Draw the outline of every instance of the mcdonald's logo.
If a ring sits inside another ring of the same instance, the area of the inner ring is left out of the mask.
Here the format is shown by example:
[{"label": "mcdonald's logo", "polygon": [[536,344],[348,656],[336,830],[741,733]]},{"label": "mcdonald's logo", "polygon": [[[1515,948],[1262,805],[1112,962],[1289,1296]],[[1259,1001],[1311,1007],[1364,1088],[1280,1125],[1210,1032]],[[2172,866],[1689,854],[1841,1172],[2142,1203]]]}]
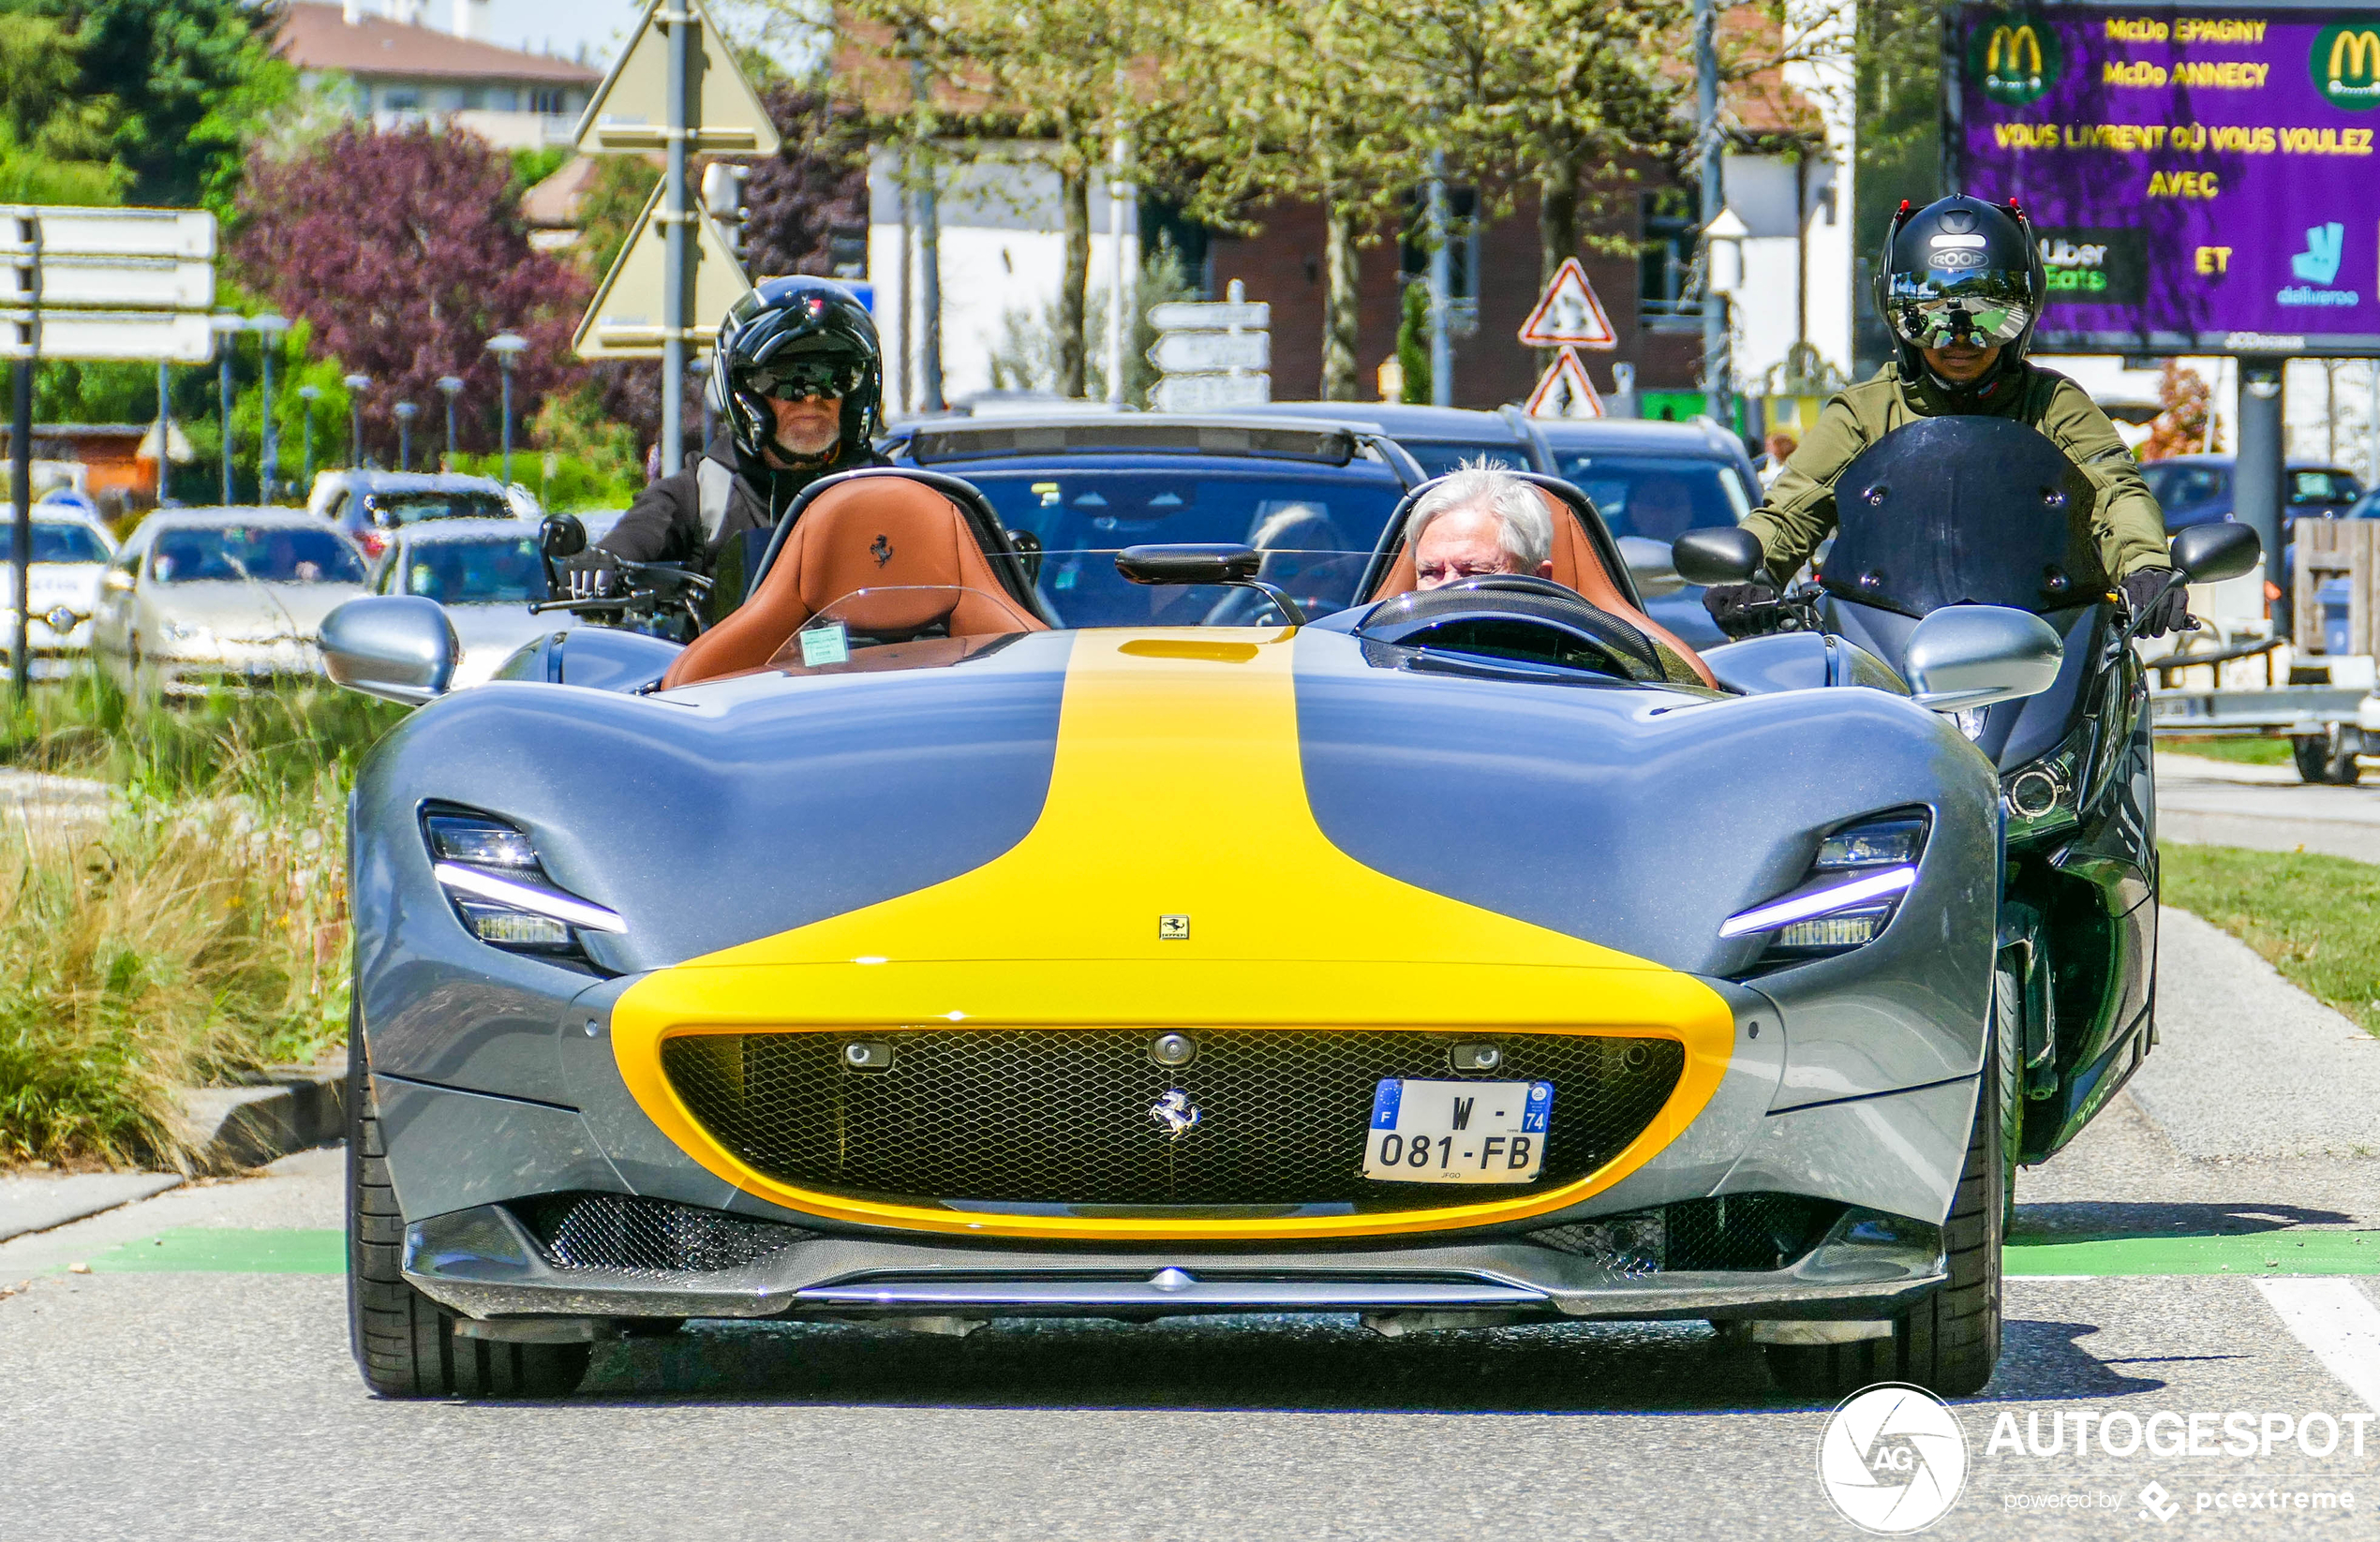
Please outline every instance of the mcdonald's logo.
[{"label": "mcdonald's logo", "polygon": [[2033,15],[1988,12],[1976,22],[1970,41],[1968,65],[1971,80],[1990,101],[2004,105],[2024,105],[2039,99],[2057,83],[2062,64],[2062,36],[2055,26]]},{"label": "mcdonald's logo", "polygon": [[2330,24],[2317,34],[2308,62],[2313,84],[2332,106],[2350,111],[2368,111],[2380,106],[2380,18],[2362,18]]}]

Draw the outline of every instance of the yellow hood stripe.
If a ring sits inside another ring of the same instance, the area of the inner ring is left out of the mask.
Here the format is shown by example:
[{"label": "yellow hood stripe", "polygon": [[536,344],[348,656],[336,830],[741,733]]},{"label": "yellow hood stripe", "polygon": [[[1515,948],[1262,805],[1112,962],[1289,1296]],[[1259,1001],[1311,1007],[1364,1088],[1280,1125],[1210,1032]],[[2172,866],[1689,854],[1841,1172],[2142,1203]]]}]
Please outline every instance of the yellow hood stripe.
[{"label": "yellow hood stripe", "polygon": [[[1049,790],[1039,821],[1018,845],[982,867],[924,889],[657,971],[628,988],[612,1016],[615,1054],[631,1092],[657,1124],[708,1169],[749,1192],[798,1210],[855,1222],[964,1234],[1122,1238],[1352,1236],[1444,1228],[1545,1213],[1617,1182],[1681,1133],[1714,1093],[1733,1049],[1733,1015],[1707,985],[1668,968],[1405,883],[1347,857],[1318,828],[1303,790],[1292,667],[1294,633],[1206,629],[1163,632],[1090,631],[1073,639]],[[1008,1216],[862,1201],[794,1188],[750,1170],[700,1131],[660,1072],[660,1041],[678,1033],[959,1026],[1082,1026],[1492,1028],[1661,1035],[1685,1044],[1688,1067],[1668,1105],[1643,1136],[1595,1175],[1553,1191],[1424,1211],[1255,1220]],[[1188,916],[1186,939],[1161,938],[1160,916]],[[1445,831],[1416,829],[1415,840],[1445,839]]]}]

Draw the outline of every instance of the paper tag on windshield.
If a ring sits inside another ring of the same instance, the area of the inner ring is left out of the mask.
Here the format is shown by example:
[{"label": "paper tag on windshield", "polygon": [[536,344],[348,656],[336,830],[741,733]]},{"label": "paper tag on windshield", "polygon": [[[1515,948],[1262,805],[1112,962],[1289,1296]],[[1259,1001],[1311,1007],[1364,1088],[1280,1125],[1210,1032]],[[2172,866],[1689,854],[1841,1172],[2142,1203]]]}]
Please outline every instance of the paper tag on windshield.
[{"label": "paper tag on windshield", "polygon": [[840,621],[803,630],[799,634],[804,667],[811,667],[847,662],[850,656],[847,629]]}]

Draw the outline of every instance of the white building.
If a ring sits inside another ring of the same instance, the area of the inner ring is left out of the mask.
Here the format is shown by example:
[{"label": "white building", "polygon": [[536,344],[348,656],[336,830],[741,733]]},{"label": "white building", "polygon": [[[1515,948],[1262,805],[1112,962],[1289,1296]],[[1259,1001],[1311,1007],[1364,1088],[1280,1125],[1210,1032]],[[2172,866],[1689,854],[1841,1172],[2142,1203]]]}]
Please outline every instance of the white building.
[{"label": "white building", "polygon": [[478,39],[485,25],[486,0],[442,0],[451,9],[452,31],[431,27],[427,0],[385,0],[388,11],[353,0],[337,5],[298,0],[286,7],[279,33],[279,51],[311,84],[347,83],[350,111],[385,128],[416,124],[467,128],[500,149],[535,148],[567,143],[602,74],[582,61],[520,52]]}]

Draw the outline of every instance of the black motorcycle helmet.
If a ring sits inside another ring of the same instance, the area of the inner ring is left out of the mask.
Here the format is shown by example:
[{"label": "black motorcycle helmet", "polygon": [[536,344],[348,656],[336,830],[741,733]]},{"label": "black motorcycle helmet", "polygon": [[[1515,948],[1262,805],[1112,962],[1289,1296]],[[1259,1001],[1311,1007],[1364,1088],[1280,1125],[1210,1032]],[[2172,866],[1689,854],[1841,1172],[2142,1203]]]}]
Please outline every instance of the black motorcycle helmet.
[{"label": "black motorcycle helmet", "polygon": [[[711,393],[728,419],[733,441],[749,468],[761,468],[764,447],[771,449],[796,469],[852,463],[880,429],[882,376],[879,336],[868,311],[847,289],[823,277],[797,275],[766,280],[733,306],[723,321],[713,355]],[[796,389],[841,397],[840,434],[836,449],[826,454],[801,455],[773,442],[776,420],[764,397],[788,382]]]},{"label": "black motorcycle helmet", "polygon": [[[2046,271],[2029,222],[2015,199],[1997,206],[1971,197],[1953,195],[1914,212],[1905,200],[1894,216],[1876,279],[1877,308],[1895,334],[1905,378],[1931,378],[1935,388],[1955,398],[1986,396],[2020,371],[2047,294]],[[1994,369],[1974,382],[1957,384],[1929,376],[1919,349],[1943,347],[1963,338],[2002,348]]]}]

